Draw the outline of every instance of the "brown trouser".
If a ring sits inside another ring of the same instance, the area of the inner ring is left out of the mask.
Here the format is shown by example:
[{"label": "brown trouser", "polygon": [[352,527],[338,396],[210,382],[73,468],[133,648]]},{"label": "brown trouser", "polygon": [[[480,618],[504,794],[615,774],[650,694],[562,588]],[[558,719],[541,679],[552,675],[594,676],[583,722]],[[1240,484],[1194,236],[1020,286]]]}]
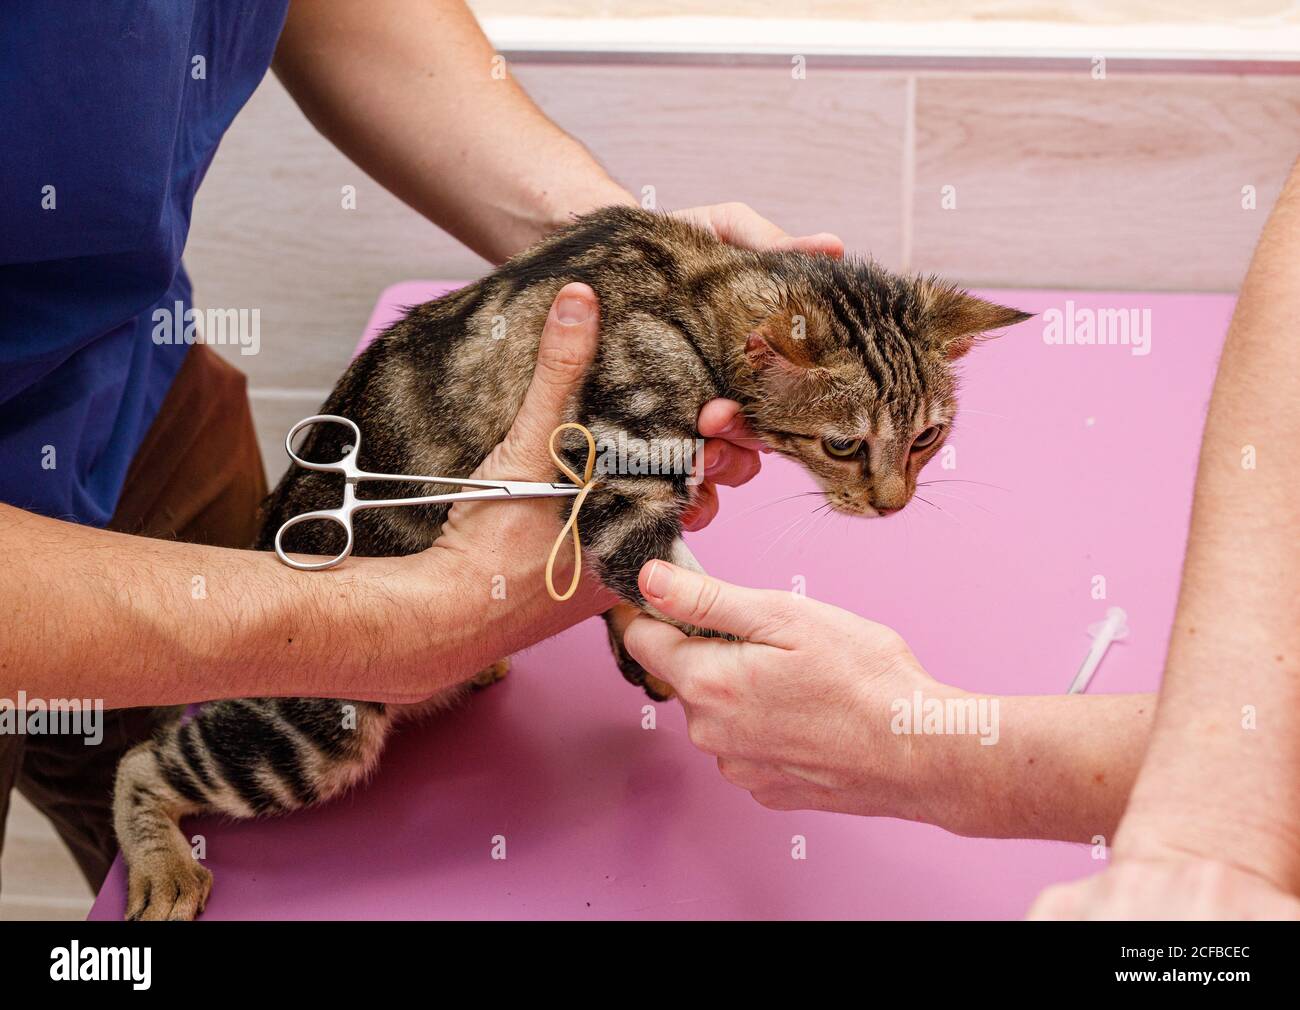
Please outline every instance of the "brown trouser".
[{"label": "brown trouser", "polygon": [[[150,537],[238,548],[251,547],[256,537],[256,511],[267,489],[250,411],[244,375],[203,344],[190,349],[173,385],[129,469],[125,487],[108,529]],[[125,751],[150,735],[156,725],[173,713],[172,709],[135,708],[104,712],[103,743],[88,747],[81,736],[35,735],[0,735],[0,848],[11,788],[15,787],[49,818],[76,859],[91,888],[97,892],[107,874],[116,850],[111,821],[111,796],[116,764]]]}]

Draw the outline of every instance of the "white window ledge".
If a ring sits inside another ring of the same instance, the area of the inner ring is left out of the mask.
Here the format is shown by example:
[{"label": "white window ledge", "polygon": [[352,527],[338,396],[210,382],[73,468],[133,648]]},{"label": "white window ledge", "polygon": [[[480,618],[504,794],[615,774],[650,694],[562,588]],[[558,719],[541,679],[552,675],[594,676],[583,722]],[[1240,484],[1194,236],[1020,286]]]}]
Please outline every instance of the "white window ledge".
[{"label": "white window ledge", "polygon": [[628,18],[568,18],[488,16],[481,23],[498,50],[523,59],[552,60],[640,59],[652,62],[769,62],[773,57],[799,55],[867,65],[958,65],[970,62],[1064,64],[1097,58],[1161,69],[1223,69],[1235,72],[1300,72],[1300,25],[1283,23],[1252,26],[1184,23],[1172,24],[1085,25],[1043,22],[877,22],[840,20],[703,17]]}]

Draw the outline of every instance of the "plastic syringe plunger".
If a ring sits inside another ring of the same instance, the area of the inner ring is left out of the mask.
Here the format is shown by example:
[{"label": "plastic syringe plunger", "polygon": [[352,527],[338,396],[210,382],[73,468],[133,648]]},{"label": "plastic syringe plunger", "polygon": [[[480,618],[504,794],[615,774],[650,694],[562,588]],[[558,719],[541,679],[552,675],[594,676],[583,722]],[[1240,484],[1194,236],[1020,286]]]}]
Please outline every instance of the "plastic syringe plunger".
[{"label": "plastic syringe plunger", "polygon": [[1088,632],[1094,639],[1088,653],[1075,676],[1067,693],[1080,693],[1085,690],[1101,662],[1111,642],[1123,639],[1129,634],[1126,611],[1118,607],[1112,607],[1107,610],[1105,619],[1089,627]]}]

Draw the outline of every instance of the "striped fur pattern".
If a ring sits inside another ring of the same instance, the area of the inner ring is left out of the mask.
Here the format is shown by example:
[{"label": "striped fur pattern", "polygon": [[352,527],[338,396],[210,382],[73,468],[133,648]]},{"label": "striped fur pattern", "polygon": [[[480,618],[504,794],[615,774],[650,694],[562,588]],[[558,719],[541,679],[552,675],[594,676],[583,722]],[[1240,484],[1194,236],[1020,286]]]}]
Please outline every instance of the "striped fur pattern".
[{"label": "striped fur pattern", "polygon": [[[409,311],[350,366],[321,410],[353,419],[364,433],[362,467],[384,473],[470,473],[506,434],[530,381],[541,330],[555,295],[567,282],[585,281],[599,296],[601,348],[571,414],[601,439],[692,440],[702,404],[719,396],[739,400],[752,427],[773,450],[799,461],[818,481],[831,508],[869,517],[902,508],[914,491],[917,470],[941,447],[955,416],[954,362],[980,334],[1026,318],[932,279],[896,277],[871,262],[737,249],[682,221],[633,208],[608,208],[579,219],[472,285]],[[128,917],[192,919],[202,908],[211,882],[176,826],[180,817],[207,810],[245,818],[293,810],[334,797],[368,775],[393,724],[418,712],[381,704],[317,699],[248,699],[215,703],[127,755],[119,769],[114,822],[130,870]],[[585,561],[631,608],[646,609],[635,580],[642,565],[653,557],[694,564],[679,535],[693,485],[684,473],[604,475],[582,510]],[[388,557],[422,551],[438,537],[448,506],[363,511],[356,515],[356,554]],[[339,477],[291,467],[265,503],[261,550],[287,518],[340,501]],[[621,634],[629,609],[608,617],[612,644],[623,675],[657,699],[670,693],[622,652]],[[317,426],[298,451],[309,460],[337,459],[347,433],[334,426]],[[290,551],[337,553],[336,529],[306,524],[285,539]],[[429,493],[427,486],[388,485],[369,492],[391,498]],[[574,469],[581,471],[586,445],[579,437],[562,448]],[[452,704],[467,690],[461,686],[417,708],[421,711]],[[486,684],[505,672],[500,663],[475,679]],[[917,447],[918,433],[932,430],[935,439]]]}]

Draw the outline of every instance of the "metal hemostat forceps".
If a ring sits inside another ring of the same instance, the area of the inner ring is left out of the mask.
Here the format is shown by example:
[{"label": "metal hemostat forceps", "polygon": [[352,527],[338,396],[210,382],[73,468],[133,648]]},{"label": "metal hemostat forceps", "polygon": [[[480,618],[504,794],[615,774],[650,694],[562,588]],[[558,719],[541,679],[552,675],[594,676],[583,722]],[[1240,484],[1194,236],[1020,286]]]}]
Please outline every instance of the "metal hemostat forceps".
[{"label": "metal hemostat forceps", "polygon": [[[504,501],[548,497],[578,497],[585,488],[575,484],[373,473],[360,469],[357,462],[361,448],[361,433],[354,421],[338,415],[315,415],[300,420],[288,432],[285,443],[286,450],[295,464],[310,470],[342,474],[345,480],[342,505],[338,508],[308,512],[290,518],[278,529],[274,543],[275,551],[280,561],[292,568],[303,571],[325,570],[338,565],[350,555],[354,545],[353,516],[358,510],[467,501]],[[302,561],[291,558],[282,548],[282,537],[291,527],[308,521],[330,521],[342,527],[346,535],[346,544],[338,555],[323,561]],[[350,429],[353,437],[343,456],[337,462],[325,463],[310,462],[298,456],[293,447],[294,437],[303,429],[318,423],[340,424]],[[396,499],[358,499],[356,491],[357,485],[364,481],[410,482],[470,487],[474,490]]]}]

